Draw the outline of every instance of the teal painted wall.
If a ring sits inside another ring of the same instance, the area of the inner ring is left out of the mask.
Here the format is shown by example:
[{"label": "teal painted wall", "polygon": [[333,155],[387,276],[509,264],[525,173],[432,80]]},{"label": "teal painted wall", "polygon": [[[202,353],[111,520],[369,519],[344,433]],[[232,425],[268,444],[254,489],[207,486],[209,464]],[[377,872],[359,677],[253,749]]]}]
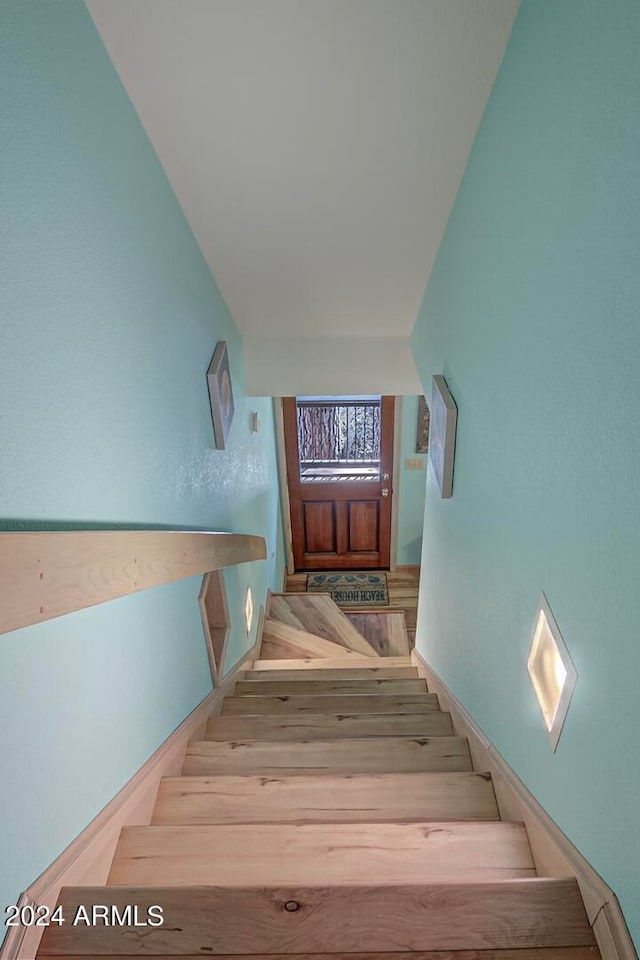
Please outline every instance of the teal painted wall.
[{"label": "teal painted wall", "polygon": [[[248,400],[243,393],[243,358],[240,337],[83,4],[75,0],[2,2],[0,8],[0,522],[7,529],[44,521],[192,526],[262,534],[268,539],[268,561],[226,571],[234,626],[228,654],[229,666],[250,646],[242,625],[243,588],[250,583],[259,602],[268,585],[280,587],[283,567],[271,404],[266,400]],[[199,578],[119,600],[32,628],[0,636],[0,732],[4,773],[0,781],[0,905],[9,904],[48,865],[211,689],[197,602]],[[227,451],[215,451],[206,383],[207,367],[218,339],[229,342],[237,410]],[[248,431],[249,409],[259,409],[264,427],[256,436]]]},{"label": "teal painted wall", "polygon": [[[638,946],[640,942],[640,860],[638,732],[640,728],[640,590],[640,269],[640,4],[633,0],[540,0],[522,5],[460,189],[414,331],[413,346],[424,385],[436,371],[444,373],[459,407],[453,499],[438,500],[431,475],[428,481],[418,646],[553,818],[617,893]],[[556,756],[551,752],[525,668],[537,601],[544,590],[578,670],[578,685]]]},{"label": "teal painted wall", "polygon": [[[425,495],[425,482],[426,456],[415,453],[417,429],[418,407],[418,396],[405,396],[401,398],[402,404],[402,428],[398,514],[398,565],[419,565],[421,558],[422,536]],[[420,460],[423,464],[422,470],[407,470],[404,463],[407,459]]]}]

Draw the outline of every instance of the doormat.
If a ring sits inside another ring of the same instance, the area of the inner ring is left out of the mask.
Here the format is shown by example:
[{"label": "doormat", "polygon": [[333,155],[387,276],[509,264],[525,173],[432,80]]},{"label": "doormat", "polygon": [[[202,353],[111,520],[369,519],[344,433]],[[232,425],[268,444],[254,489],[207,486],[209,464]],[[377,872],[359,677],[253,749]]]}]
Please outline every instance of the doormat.
[{"label": "doormat", "polygon": [[336,604],[343,607],[358,606],[384,606],[389,605],[389,597],[387,577],[385,572],[373,574],[367,573],[324,573],[308,574],[307,579],[307,592],[316,592],[329,593]]}]

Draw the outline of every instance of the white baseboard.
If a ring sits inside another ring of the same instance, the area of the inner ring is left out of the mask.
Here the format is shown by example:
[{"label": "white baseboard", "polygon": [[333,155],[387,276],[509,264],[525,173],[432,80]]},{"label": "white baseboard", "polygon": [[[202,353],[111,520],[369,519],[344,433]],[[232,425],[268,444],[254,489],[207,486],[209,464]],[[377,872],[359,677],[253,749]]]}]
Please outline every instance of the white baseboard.
[{"label": "white baseboard", "polygon": [[[161,777],[180,775],[188,741],[203,737],[208,716],[220,712],[223,699],[232,692],[240,672],[250,668],[258,649],[257,643],[240,660],[215,690],[204,699],[154,753],[120,791],[22,895],[20,905],[46,906],[53,910],[62,886],[100,886],[105,884],[121,829],[126,826],[149,825]],[[0,960],[34,960],[43,928],[29,927],[13,927],[8,930],[0,951]]]},{"label": "white baseboard", "polygon": [[419,653],[414,649],[411,656],[420,676],[425,678],[430,692],[437,693],[442,709],[451,713],[455,733],[468,738],[474,769],[491,773],[501,815],[504,820],[525,822],[533,857],[539,875],[549,877],[576,876],[579,885],[589,920],[594,932],[603,960],[639,960],[615,894],[569,840],[541,806],[478,726],[463,705]]}]

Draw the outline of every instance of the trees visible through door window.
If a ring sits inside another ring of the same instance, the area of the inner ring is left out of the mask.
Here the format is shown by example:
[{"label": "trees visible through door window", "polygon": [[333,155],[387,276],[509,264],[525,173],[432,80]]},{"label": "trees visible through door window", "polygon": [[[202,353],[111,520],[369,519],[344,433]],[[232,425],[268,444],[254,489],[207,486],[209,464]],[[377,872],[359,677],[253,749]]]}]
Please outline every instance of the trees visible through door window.
[{"label": "trees visible through door window", "polygon": [[296,402],[300,479],[305,482],[380,480],[381,396],[356,397],[297,397]]}]

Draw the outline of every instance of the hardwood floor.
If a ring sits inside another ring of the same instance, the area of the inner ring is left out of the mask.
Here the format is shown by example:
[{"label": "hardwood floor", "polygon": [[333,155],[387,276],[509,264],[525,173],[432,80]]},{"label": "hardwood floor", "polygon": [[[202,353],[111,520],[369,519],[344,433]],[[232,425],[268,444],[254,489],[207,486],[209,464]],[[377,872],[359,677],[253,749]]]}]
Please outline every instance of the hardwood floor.
[{"label": "hardwood floor", "polygon": [[[402,611],[405,613],[407,630],[412,644],[415,637],[420,567],[415,566],[398,568],[396,572],[387,574],[390,602],[388,607],[380,608],[370,606],[366,607],[354,607],[342,608],[349,613],[361,613]],[[297,573],[292,575],[287,575],[284,589],[286,593],[302,593],[306,592],[307,573]]]}]

